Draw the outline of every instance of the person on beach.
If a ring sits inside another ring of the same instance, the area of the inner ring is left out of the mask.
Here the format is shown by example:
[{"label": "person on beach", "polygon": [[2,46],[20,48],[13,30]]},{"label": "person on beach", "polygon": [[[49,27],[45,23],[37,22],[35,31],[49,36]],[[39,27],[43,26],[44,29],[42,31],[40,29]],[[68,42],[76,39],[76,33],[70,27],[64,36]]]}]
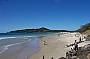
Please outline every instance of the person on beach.
[{"label": "person on beach", "polygon": [[51,59],[54,59],[52,56]]},{"label": "person on beach", "polygon": [[75,52],[74,51],[73,47],[72,49],[71,47],[71,53]]},{"label": "person on beach", "polygon": [[60,36],[60,34],[57,35]]},{"label": "person on beach", "polygon": [[70,51],[69,50],[68,59],[71,59],[72,55],[72,52]]},{"label": "person on beach", "polygon": [[44,45],[47,45],[47,42],[45,41],[43,41]]},{"label": "person on beach", "polygon": [[74,50],[77,51],[78,49],[78,45],[76,39],[74,45]]},{"label": "person on beach", "polygon": [[71,47],[71,50],[69,51],[71,58],[73,55],[74,51]]},{"label": "person on beach", "polygon": [[77,43],[74,47],[74,50],[77,51],[78,51],[78,45]]},{"label": "person on beach", "polygon": [[70,53],[66,52],[66,59],[69,59],[69,54]]},{"label": "person on beach", "polygon": [[82,40],[80,36],[79,42],[82,42]]},{"label": "person on beach", "polygon": [[43,58],[44,59],[44,55]]},{"label": "person on beach", "polygon": [[79,44],[77,42],[77,40],[75,40],[74,45],[75,45]]}]

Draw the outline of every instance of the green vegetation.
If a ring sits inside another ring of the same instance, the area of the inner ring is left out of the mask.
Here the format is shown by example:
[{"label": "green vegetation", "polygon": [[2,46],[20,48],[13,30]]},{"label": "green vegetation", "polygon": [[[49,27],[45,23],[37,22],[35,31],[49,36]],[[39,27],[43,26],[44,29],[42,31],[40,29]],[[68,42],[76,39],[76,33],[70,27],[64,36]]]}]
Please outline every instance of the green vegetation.
[{"label": "green vegetation", "polygon": [[8,32],[9,33],[25,33],[38,32],[78,32],[88,34],[90,34],[90,23],[88,23],[86,24],[81,26],[78,30],[74,31],[61,30],[53,30],[43,27],[36,29],[25,29],[12,31]]},{"label": "green vegetation", "polygon": [[43,27],[42,28],[34,29],[25,29],[12,31],[8,32],[9,33],[25,33],[38,32],[73,32],[73,31],[61,30],[51,30],[47,28]]},{"label": "green vegetation", "polygon": [[86,24],[81,26],[80,29],[76,30],[79,32],[82,33],[89,35],[90,35],[90,23],[88,23]]},{"label": "green vegetation", "polygon": [[90,30],[90,23],[88,23],[86,24],[81,26],[80,29],[79,29],[76,31],[82,32],[86,32],[84,31]]}]

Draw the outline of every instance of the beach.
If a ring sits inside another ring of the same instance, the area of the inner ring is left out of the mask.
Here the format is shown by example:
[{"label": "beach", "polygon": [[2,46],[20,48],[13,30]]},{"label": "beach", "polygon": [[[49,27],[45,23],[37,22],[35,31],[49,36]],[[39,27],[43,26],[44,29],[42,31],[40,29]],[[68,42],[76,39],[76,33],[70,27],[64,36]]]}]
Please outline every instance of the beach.
[{"label": "beach", "polygon": [[[79,41],[80,36],[83,36],[79,33],[65,33],[61,35],[56,34],[58,35],[51,36],[47,37],[49,36],[45,37],[42,37],[40,40],[40,49],[41,47],[40,51],[39,51],[30,57],[29,59],[43,59],[43,57],[46,59],[51,59],[53,57],[55,59],[57,59],[61,57],[65,57],[66,56],[66,52],[70,50],[72,46],[70,47],[66,47],[66,45],[74,43],[75,40]],[[83,43],[78,46],[81,46],[86,43]],[[74,36],[77,35],[79,36]],[[45,41],[45,42],[44,43],[44,41]],[[45,45],[45,43],[46,43],[46,44]]]},{"label": "beach", "polygon": [[[0,54],[0,59],[27,59],[29,54],[29,57],[31,55],[37,51],[39,50],[39,39],[38,41],[37,37],[32,39],[32,41],[29,36],[28,40],[23,40],[19,42],[17,43],[15,42],[15,44],[6,45],[4,49],[6,50],[4,51]],[[19,40],[19,38],[17,38],[12,40],[16,41],[14,40],[18,39],[18,42]],[[6,41],[8,39],[3,39]],[[26,36],[25,38],[27,38]],[[10,42],[12,42],[11,40]],[[10,39],[9,38],[9,40],[10,40]]]},{"label": "beach", "polygon": [[[66,57],[66,52],[70,51],[71,48],[73,48],[73,46],[67,47],[67,45],[73,44],[75,41],[76,39],[78,43],[81,36],[82,39],[84,35],[81,34],[77,32],[72,33],[68,32],[61,32],[63,33],[59,32],[61,33],[56,33],[48,35],[42,35],[38,37],[33,37],[33,39],[30,38],[32,37],[24,37],[27,38],[23,40],[20,40],[20,43],[16,43],[17,41],[17,39],[13,39],[15,40],[11,42],[16,42],[14,43],[16,44],[10,44],[12,45],[5,46],[6,50],[0,54],[0,59],[44,59],[42,58],[47,59],[52,59],[50,58],[57,59],[62,57]],[[86,39],[81,40],[86,42],[83,42],[81,43],[77,46],[82,47],[90,43],[90,41],[85,41]],[[10,42],[12,41],[10,40],[9,38]],[[29,40],[25,40],[27,39],[28,39]],[[19,39],[21,38],[17,38]]]},{"label": "beach", "polygon": [[[50,59],[52,57],[56,58],[56,59],[61,56],[65,56],[65,51],[67,50],[63,49],[65,46],[65,42],[63,42],[57,39],[59,38],[55,37],[47,37],[45,38],[46,37],[42,38],[40,44],[41,50],[30,58],[31,59],[42,59],[42,56],[45,56],[45,59]],[[43,41],[46,41],[47,42],[45,46]]]}]

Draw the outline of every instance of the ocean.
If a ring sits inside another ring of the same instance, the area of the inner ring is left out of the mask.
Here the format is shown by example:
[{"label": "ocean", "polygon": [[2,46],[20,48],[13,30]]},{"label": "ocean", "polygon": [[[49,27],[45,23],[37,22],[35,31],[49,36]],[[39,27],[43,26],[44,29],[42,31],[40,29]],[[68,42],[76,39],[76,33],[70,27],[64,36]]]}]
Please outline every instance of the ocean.
[{"label": "ocean", "polygon": [[40,49],[39,42],[39,38],[43,36],[46,36],[56,34],[54,33],[46,32],[48,33],[20,33],[6,34],[2,34],[1,32],[0,37],[0,59],[25,59],[29,58],[25,56],[31,55],[36,52]]}]

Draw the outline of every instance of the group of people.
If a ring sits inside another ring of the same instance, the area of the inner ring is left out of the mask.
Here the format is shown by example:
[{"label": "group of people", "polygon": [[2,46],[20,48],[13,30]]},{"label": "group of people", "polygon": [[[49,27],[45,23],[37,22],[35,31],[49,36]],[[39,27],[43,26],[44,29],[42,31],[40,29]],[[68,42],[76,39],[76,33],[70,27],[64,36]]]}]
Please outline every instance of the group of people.
[{"label": "group of people", "polygon": [[[78,48],[79,50],[78,43],[75,39],[75,41],[73,45],[74,45],[73,49],[72,47],[70,51],[66,53],[66,59],[72,59],[72,56],[77,56]],[[80,38],[80,40],[81,40],[81,39]]]},{"label": "group of people", "polygon": [[45,41],[42,42],[44,43],[42,44],[47,45],[47,42]]},{"label": "group of people", "polygon": [[[73,48],[70,48],[72,49],[68,52],[66,52],[66,59],[74,59],[70,57],[74,56],[74,57],[78,55],[79,49],[78,44],[85,41],[82,39],[86,39],[86,36],[79,36],[79,40],[78,43],[76,39],[74,43],[74,44],[67,45],[67,47],[73,46]],[[75,34],[75,36],[76,36],[76,35]]]}]

